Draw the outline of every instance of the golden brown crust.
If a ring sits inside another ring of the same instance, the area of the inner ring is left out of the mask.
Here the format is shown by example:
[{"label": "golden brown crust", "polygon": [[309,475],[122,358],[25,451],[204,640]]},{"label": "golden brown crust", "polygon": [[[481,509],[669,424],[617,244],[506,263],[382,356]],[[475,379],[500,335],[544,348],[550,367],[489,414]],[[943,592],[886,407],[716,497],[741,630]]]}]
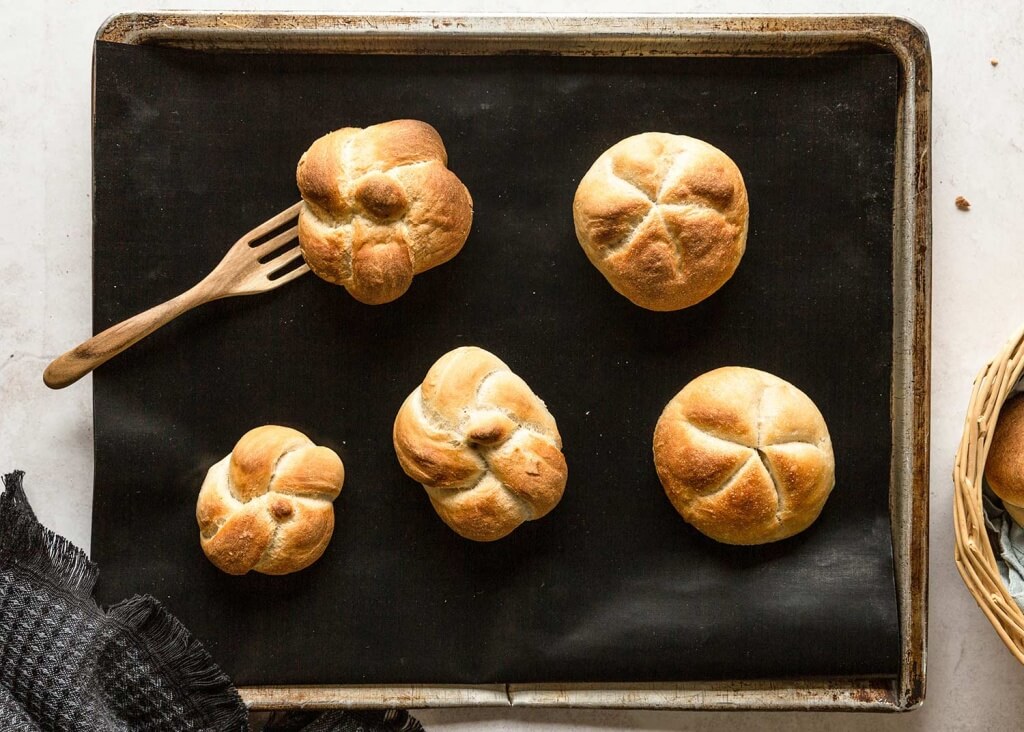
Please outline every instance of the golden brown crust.
[{"label": "golden brown crust", "polygon": [[1024,525],[1024,453],[1024,395],[1015,395],[1006,401],[1001,408],[985,467],[985,478],[991,488],[1003,501],[1005,508],[1018,523]]},{"label": "golden brown crust", "polygon": [[439,265],[454,257],[465,243],[472,223],[472,200],[466,188],[447,167],[447,155],[439,135],[429,124],[413,120],[397,120],[364,128],[343,128],[316,140],[299,161],[295,178],[305,203],[299,214],[298,235],[304,259],[313,271],[327,281],[344,286],[357,299],[370,305],[393,301],[408,289],[414,275]]},{"label": "golden brown crust", "polygon": [[350,140],[360,131],[356,128],[343,128],[330,133],[316,140],[300,159],[297,169],[297,184],[304,199],[307,203],[325,211],[340,212],[347,212],[348,203],[337,183],[343,175],[342,164],[343,152]]},{"label": "golden brown crust", "polygon": [[231,492],[239,501],[246,502],[267,492],[267,488],[281,455],[309,443],[308,439],[298,431],[287,428],[267,425],[250,430],[236,445],[231,454],[229,473]]},{"label": "golden brown crust", "polygon": [[651,132],[626,138],[604,152],[581,180],[574,199],[573,212],[576,235],[585,253],[615,290],[639,306],[656,311],[678,310],[693,305],[714,293],[732,276],[745,250],[748,216],[747,194],[740,171],[727,155],[705,142],[685,136]]},{"label": "golden brown crust", "polygon": [[422,484],[440,518],[462,537],[478,541],[494,541],[507,535],[525,521],[539,518],[551,511],[561,498],[567,478],[567,469],[555,420],[527,384],[491,353],[476,347],[461,347],[446,354],[431,367],[422,383],[404,402],[394,422],[393,439],[397,457],[405,473]]},{"label": "golden brown crust", "polygon": [[240,439],[231,453],[209,469],[198,497],[196,512],[202,549],[214,565],[230,574],[244,574],[251,570],[267,574],[285,574],[305,568],[321,556],[331,538],[334,522],[332,501],[339,495],[344,479],[344,468],[339,456],[328,448],[316,446],[302,433],[286,427],[268,425],[250,430]]},{"label": "golden brown crust", "polygon": [[655,466],[668,498],[682,517],[706,535],[723,543],[749,545],[781,540],[806,529],[817,518],[834,485],[834,458],[830,438],[823,417],[809,397],[787,382],[766,372],[740,367],[725,367],[703,374],[683,388],[666,406],[656,426],[653,445]]},{"label": "golden brown crust", "polygon": [[352,272],[353,282],[359,283],[359,299],[366,304],[381,304],[392,301],[406,292],[411,284],[414,272],[414,265],[410,258],[410,250],[401,231],[392,235],[383,227],[366,227],[357,222],[353,228],[354,255],[352,261]]},{"label": "golden brown crust", "polygon": [[525,429],[520,431],[503,445],[489,454],[490,466],[495,478],[511,493],[521,499],[528,513],[527,520],[534,520],[547,514],[557,505],[563,493],[567,476],[567,467],[563,452],[544,437]]},{"label": "golden brown crust", "polygon": [[505,537],[517,528],[525,519],[522,504],[493,476],[489,475],[471,491],[462,490],[445,491],[425,485],[431,503],[440,518],[463,538],[481,542],[489,542]]}]

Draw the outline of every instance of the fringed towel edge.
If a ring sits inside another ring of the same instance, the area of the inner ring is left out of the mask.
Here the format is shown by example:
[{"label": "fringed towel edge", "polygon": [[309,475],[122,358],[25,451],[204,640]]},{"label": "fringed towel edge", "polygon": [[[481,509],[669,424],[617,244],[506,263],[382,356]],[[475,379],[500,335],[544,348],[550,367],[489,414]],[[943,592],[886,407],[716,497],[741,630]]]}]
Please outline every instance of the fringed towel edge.
[{"label": "fringed towel edge", "polygon": [[191,701],[196,712],[207,721],[210,730],[245,731],[249,730],[247,710],[229,677],[223,672],[200,642],[152,596],[134,596],[108,609],[108,619],[124,627],[160,668],[164,677],[176,684],[179,691]]},{"label": "fringed towel edge", "polygon": [[424,728],[421,723],[406,710],[398,709],[387,709],[381,717],[380,712],[372,712],[364,710],[350,710],[350,715],[368,725],[384,725],[385,729],[395,732],[424,732]]},{"label": "fringed towel edge", "polygon": [[41,525],[33,512],[23,489],[24,471],[14,471],[3,476],[4,491],[0,496],[0,567],[18,566],[46,578],[56,586],[78,597],[90,598],[98,575],[98,567],[90,561],[85,553],[71,542]]}]

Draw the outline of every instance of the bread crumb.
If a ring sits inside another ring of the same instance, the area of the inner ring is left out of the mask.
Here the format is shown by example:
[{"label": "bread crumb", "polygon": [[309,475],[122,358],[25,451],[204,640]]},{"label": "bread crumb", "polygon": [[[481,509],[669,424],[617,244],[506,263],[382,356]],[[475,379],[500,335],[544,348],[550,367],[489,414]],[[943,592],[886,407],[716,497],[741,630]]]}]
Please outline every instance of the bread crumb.
[{"label": "bread crumb", "polygon": [[955,204],[958,209],[962,211],[967,211],[971,208],[971,204],[964,196],[958,196],[955,200]]},{"label": "bread crumb", "polygon": [[996,58],[994,57],[990,59],[990,64],[994,67],[998,66],[999,62],[1000,61]]}]

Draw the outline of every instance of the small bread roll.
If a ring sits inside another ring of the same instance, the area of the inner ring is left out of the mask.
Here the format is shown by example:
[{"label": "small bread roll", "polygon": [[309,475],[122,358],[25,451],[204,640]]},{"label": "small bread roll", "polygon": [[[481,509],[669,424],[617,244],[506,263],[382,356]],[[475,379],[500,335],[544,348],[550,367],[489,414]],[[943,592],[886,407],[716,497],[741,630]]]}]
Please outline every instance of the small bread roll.
[{"label": "small bread roll", "polygon": [[266,574],[277,575],[298,571],[312,564],[322,555],[332,536],[334,525],[333,500],[339,495],[344,479],[342,460],[329,448],[316,446],[302,433],[290,428],[268,425],[248,431],[238,442],[230,454],[210,468],[199,494],[196,511],[202,549],[213,564],[226,573],[240,575],[252,570]]},{"label": "small bread roll", "polygon": [[692,306],[714,293],[733,275],[745,250],[748,222],[748,200],[743,178],[735,163],[723,152],[700,139],[650,131],[621,140],[601,155],[582,179],[575,195],[573,212],[576,234],[584,252],[615,290],[639,306],[656,311],[672,311]]},{"label": "small bread roll", "polygon": [[460,347],[446,354],[431,367],[421,385],[405,400],[394,422],[393,439],[398,459],[406,474],[423,485],[439,517],[460,536],[477,541],[493,541],[507,536],[523,522],[538,519],[550,512],[562,497],[568,475],[556,422],[541,399],[496,356],[478,347]]},{"label": "small bread roll", "polygon": [[472,219],[472,200],[465,186],[447,167],[447,153],[438,133],[428,123],[412,120],[397,120],[368,127],[339,129],[315,141],[298,162],[297,182],[304,204],[299,214],[298,235],[303,258],[315,274],[330,282],[344,286],[358,301],[372,305],[390,302],[406,292],[414,275],[450,260],[460,251],[468,236]]},{"label": "small bread roll", "polygon": [[990,487],[1003,502],[1005,509],[1018,524],[1024,525],[1024,395],[1014,395],[1003,404],[993,435],[984,473]]},{"label": "small bread roll", "polygon": [[747,545],[779,541],[804,530],[818,517],[834,485],[834,457],[826,423],[814,403],[800,390],[774,375],[750,368],[728,367],[705,373],[688,384],[668,403],[656,426],[654,437],[654,459],[658,475],[673,506],[687,522],[712,539],[728,544]]}]

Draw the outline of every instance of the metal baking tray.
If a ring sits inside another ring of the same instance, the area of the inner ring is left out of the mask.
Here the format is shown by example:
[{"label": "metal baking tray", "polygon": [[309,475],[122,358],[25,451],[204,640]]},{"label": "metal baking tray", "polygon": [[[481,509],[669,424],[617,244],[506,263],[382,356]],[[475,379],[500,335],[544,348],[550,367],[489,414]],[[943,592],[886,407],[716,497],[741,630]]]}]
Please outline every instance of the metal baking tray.
[{"label": "metal baking tray", "polygon": [[624,17],[427,16],[180,13],[125,13],[109,19],[96,35],[99,42],[170,47],[210,52],[472,56],[784,58],[866,53],[891,53],[898,61],[892,228],[892,291],[891,446],[889,504],[899,626],[900,667],[896,678],[803,678],[701,682],[444,685],[324,685],[250,686],[239,689],[251,709],[306,707],[554,706],[686,709],[758,709],[904,711],[920,705],[925,691],[928,518],[930,286],[930,55],[925,31],[909,20],[877,16],[751,17],[679,17],[655,15]]}]

